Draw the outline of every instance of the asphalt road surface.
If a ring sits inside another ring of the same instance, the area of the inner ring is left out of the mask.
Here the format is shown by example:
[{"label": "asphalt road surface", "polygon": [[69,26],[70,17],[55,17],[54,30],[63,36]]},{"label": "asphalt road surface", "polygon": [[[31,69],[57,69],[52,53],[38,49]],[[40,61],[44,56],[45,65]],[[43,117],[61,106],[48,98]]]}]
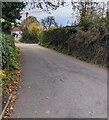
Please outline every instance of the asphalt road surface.
[{"label": "asphalt road surface", "polygon": [[106,70],[95,65],[89,64],[81,61],[74,58],[43,47],[37,45],[29,44],[31,45],[25,44],[21,44],[17,45],[21,48],[22,56],[22,72],[21,81],[22,79],[21,87],[18,92],[18,98],[15,105],[14,113],[12,114],[12,118],[106,118],[107,116],[107,72]]}]

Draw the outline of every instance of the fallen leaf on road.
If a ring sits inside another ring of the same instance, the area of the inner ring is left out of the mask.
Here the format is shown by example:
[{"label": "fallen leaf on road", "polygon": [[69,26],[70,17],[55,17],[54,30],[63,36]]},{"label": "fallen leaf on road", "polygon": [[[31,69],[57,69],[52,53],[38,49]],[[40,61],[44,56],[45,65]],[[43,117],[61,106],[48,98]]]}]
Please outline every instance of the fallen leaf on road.
[{"label": "fallen leaf on road", "polygon": [[13,91],[11,90],[13,89],[9,89],[9,92]]},{"label": "fallen leaf on road", "polygon": [[13,107],[10,107],[10,110],[13,110]]},{"label": "fallen leaf on road", "polygon": [[45,99],[49,99],[48,95],[47,97],[46,95]]},{"label": "fallen leaf on road", "polygon": [[[5,96],[8,96],[12,94],[13,95],[8,106],[7,106],[4,116],[4,118],[10,118],[11,114],[14,110],[14,108],[15,102],[17,98],[17,89],[20,88],[21,88],[20,83],[21,83],[20,78],[21,67],[20,64],[20,59],[18,62],[20,70],[19,68],[19,70],[15,70],[14,73],[14,81],[12,82],[8,85],[7,86],[5,89],[5,94],[8,94]],[[4,101],[5,105],[6,103],[5,102],[7,101]]]}]

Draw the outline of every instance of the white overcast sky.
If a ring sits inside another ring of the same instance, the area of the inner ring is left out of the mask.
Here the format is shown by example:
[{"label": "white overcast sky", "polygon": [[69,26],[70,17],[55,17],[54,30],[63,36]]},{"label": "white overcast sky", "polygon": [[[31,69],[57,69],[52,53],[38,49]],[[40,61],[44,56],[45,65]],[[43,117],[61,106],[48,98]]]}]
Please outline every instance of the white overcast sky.
[{"label": "white overcast sky", "polygon": [[[56,21],[59,25],[67,25],[68,24],[69,25],[74,22],[76,18],[74,16],[72,19],[72,5],[70,5],[71,0],[65,0],[67,3],[69,5],[61,8],[59,8],[53,12],[52,11],[52,15],[51,13],[50,16],[54,16]],[[27,6],[27,9],[23,12],[22,17],[21,21],[22,20],[26,18],[26,17],[25,13],[28,12],[29,14],[29,16],[33,16],[37,18],[39,21],[43,18],[47,17],[49,14],[40,10],[36,8],[32,10],[29,10]],[[95,0],[95,1],[104,2],[105,1],[105,2],[109,1],[109,0]],[[78,0],[74,0],[76,1]]]}]

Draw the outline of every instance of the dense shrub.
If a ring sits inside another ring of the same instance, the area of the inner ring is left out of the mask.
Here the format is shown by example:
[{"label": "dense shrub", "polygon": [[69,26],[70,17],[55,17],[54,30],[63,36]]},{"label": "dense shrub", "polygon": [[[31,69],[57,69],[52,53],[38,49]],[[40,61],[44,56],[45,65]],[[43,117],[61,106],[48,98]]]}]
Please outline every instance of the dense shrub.
[{"label": "dense shrub", "polygon": [[0,40],[1,44],[2,42],[1,47],[1,49],[2,53],[1,51],[2,61],[2,67],[1,65],[2,70],[4,70],[6,75],[6,79],[5,77],[3,81],[5,85],[7,83],[9,82],[9,81],[13,79],[13,73],[14,69],[17,69],[18,68],[17,61],[16,63],[19,53],[19,49],[17,48],[16,47],[14,43],[14,39],[13,36],[4,34],[5,33],[1,34],[0,32],[0,36],[2,36],[2,38]]},{"label": "dense shrub", "polygon": [[47,47],[51,47],[59,51],[67,52],[69,48],[68,43],[69,43],[69,39],[71,35],[71,34],[75,34],[76,33],[76,29],[70,28],[66,27],[68,28],[56,28],[44,31],[39,34],[39,40],[40,38],[39,43],[39,44],[43,45]]},{"label": "dense shrub", "polygon": [[27,43],[31,44],[38,43],[38,39],[36,39],[36,37],[34,35],[30,34],[31,33],[25,34],[23,32],[22,37],[20,40],[20,42],[25,43]]},{"label": "dense shrub", "polygon": [[2,69],[2,36],[0,32],[0,69]]},{"label": "dense shrub", "polygon": [[37,34],[35,35],[31,33],[27,30],[24,30],[26,31],[22,33],[22,37],[20,41],[24,43],[38,43],[38,38]]},{"label": "dense shrub", "polygon": [[27,27],[23,28],[23,30],[22,37],[20,41],[24,43],[38,43],[38,32],[41,31],[40,24],[36,22],[33,22],[33,24],[32,22],[28,28]]},{"label": "dense shrub", "polygon": [[85,17],[81,17],[81,20],[79,24],[82,28],[85,32],[86,31],[90,29],[92,27],[93,27],[94,24],[93,19],[89,18],[91,17],[83,16]]},{"label": "dense shrub", "polygon": [[105,34],[101,36],[99,31],[95,30],[97,29],[95,28],[91,30],[86,32],[82,31],[78,31],[76,35],[74,36],[72,36],[72,37],[69,44],[70,46],[70,54],[74,56],[78,57],[82,60],[84,60],[88,62],[91,62],[99,64],[106,66],[108,65],[107,62],[107,50],[109,42],[109,36],[108,36]]},{"label": "dense shrub", "polygon": [[21,28],[23,32],[22,37],[20,41],[26,43],[38,43],[38,32],[41,31],[40,23],[39,23],[35,17],[31,16],[28,16],[30,17],[26,17],[28,18],[21,23]]},{"label": "dense shrub", "polygon": [[100,64],[104,66],[108,66],[107,57],[107,53],[109,41],[109,33],[105,24],[100,24],[102,25],[102,29],[101,26],[95,26],[90,29],[86,31],[84,31],[82,27],[79,26],[74,28],[74,27],[67,28],[69,27],[62,28],[58,28],[45,31],[41,32],[40,35],[40,45],[47,47],[49,47],[59,51],[62,52],[66,53],[73,56],[77,57],[82,60],[89,62],[94,62],[92,63]]}]

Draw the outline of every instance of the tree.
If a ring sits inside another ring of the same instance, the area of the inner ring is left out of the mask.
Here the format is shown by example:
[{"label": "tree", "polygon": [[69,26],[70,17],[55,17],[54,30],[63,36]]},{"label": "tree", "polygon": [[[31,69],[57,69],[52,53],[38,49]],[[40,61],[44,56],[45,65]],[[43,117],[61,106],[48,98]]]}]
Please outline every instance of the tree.
[{"label": "tree", "polygon": [[27,17],[25,20],[24,19],[21,23],[21,28],[24,34],[27,35],[24,33],[29,33],[30,25],[31,27],[32,23],[35,23],[35,27],[37,23],[38,27],[40,24],[36,17],[32,16]]},{"label": "tree", "polygon": [[11,28],[11,23],[14,22],[15,24],[16,20],[16,19],[20,19],[21,18],[21,14],[20,13],[23,9],[25,7],[25,3],[21,2],[2,2],[2,18],[5,19],[5,23],[4,21],[2,25],[3,31],[8,31],[9,32]]},{"label": "tree", "polygon": [[47,27],[50,28],[52,26],[58,26],[56,22],[54,17],[53,16],[49,16],[41,20],[42,27],[43,25],[46,29]]},{"label": "tree", "polygon": [[34,40],[36,44],[38,41],[38,34],[41,30],[40,24],[37,22],[33,22],[29,27],[29,31],[30,35],[34,37]]},{"label": "tree", "polygon": [[23,27],[27,27],[28,29],[30,25],[35,22],[39,23],[39,22],[36,17],[32,16],[27,17],[25,20],[22,21],[21,26]]},{"label": "tree", "polygon": [[35,22],[33,22],[29,27],[29,32],[34,35],[38,35],[36,34],[41,30],[40,25],[39,23]]},{"label": "tree", "polygon": [[[98,2],[94,0],[81,0],[75,1],[77,0],[71,0],[72,8],[72,16],[75,17],[73,16],[80,18],[79,20],[78,18],[78,22],[80,22],[81,18],[81,16],[83,17],[88,15],[89,16],[94,17],[96,13],[98,15],[100,16],[98,17],[104,17],[104,15],[106,12],[106,8],[109,8],[105,6],[107,6],[107,3],[103,2]],[[61,7],[64,7],[69,5],[69,2],[67,5],[67,0],[49,0],[51,1],[45,0],[37,0],[37,3],[36,0],[31,0],[30,7],[30,9],[33,9],[38,8],[44,11],[49,13],[50,15],[52,11],[57,9]],[[108,11],[107,14],[108,16]]]},{"label": "tree", "polygon": [[106,14],[108,18],[109,16],[109,0],[107,3],[107,14]]},{"label": "tree", "polygon": [[[37,0],[37,3],[36,0],[31,0],[30,7],[30,9],[35,9],[36,7],[46,12],[51,13],[53,9],[54,10],[55,10],[61,6],[65,6],[63,5],[67,2],[64,2],[64,0],[50,0],[52,1],[44,0]],[[25,3],[28,5],[28,2]]]},{"label": "tree", "polygon": [[23,32],[21,41],[23,42],[30,43],[37,43],[38,41],[38,34],[36,34],[40,31],[41,27],[40,29],[40,24],[36,17],[32,16],[30,16],[25,19],[27,20],[23,20],[21,24],[21,27]]}]

